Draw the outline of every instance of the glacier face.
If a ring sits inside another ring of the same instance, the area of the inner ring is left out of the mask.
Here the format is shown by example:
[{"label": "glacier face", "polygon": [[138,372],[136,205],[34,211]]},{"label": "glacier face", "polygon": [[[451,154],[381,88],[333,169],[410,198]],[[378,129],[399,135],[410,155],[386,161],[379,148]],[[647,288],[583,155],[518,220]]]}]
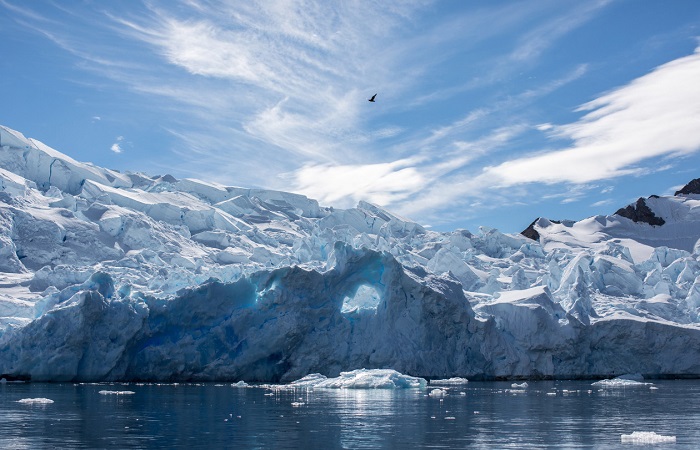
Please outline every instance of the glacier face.
[{"label": "glacier face", "polygon": [[298,194],[218,185],[197,180],[112,171],[76,161],[16,131],[0,127],[0,376],[36,380],[210,380],[289,381],[314,373],[330,376],[361,368],[382,368],[427,378],[488,378],[595,377],[637,372],[649,376],[700,376],[700,207],[700,194],[648,198],[646,206],[665,223],[658,227],[616,215],[595,217],[578,222],[535,221],[536,240],[487,228],[439,233],[365,202],[347,211],[323,206]]}]

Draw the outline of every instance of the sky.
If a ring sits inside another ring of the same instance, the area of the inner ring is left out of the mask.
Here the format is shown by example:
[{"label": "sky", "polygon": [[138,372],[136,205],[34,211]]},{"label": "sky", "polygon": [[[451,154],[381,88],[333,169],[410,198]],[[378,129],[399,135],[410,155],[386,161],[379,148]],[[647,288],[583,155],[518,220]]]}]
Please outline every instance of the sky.
[{"label": "sky", "polygon": [[341,1],[313,0],[132,0],[117,2],[82,0],[0,0],[0,122],[79,160],[113,169],[212,181],[226,185],[274,189],[304,194],[327,206],[350,208],[363,199],[439,231],[488,226],[509,233],[520,232],[538,217],[576,220],[599,214],[610,214],[641,196],[668,195],[700,175],[700,2],[696,0],[451,0]]}]

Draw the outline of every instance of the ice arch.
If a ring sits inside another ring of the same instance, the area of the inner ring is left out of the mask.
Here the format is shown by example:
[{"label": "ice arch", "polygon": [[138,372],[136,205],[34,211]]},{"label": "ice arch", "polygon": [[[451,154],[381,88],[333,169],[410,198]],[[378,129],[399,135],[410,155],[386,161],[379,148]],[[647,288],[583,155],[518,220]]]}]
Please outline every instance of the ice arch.
[{"label": "ice arch", "polygon": [[365,284],[360,284],[352,296],[345,296],[340,312],[345,314],[354,312],[369,311],[376,312],[378,306],[381,301],[381,296],[375,287]]}]

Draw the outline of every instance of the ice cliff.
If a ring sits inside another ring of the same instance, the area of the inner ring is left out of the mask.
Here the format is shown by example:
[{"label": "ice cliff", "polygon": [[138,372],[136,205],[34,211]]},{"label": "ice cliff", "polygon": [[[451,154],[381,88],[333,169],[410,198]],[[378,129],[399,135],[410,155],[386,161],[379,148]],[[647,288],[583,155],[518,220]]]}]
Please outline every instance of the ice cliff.
[{"label": "ice cliff", "polygon": [[537,219],[524,235],[511,235],[487,228],[437,233],[364,201],[351,209],[333,209],[301,195],[275,191],[224,186],[197,180],[119,172],[80,162],[16,131],[0,126],[0,377],[39,380],[211,380],[290,381],[314,373],[331,376],[361,368],[380,368],[428,378],[464,377],[473,379],[565,377],[598,377],[638,372],[647,376],[700,376],[700,194],[691,187],[671,197],[650,197],[614,214],[574,222]]}]

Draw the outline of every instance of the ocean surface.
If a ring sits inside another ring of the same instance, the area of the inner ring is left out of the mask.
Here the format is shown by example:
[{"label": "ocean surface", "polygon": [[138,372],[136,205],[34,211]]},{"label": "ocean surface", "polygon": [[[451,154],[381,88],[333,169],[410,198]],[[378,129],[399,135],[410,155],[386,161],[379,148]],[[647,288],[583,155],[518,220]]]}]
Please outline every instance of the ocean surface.
[{"label": "ocean surface", "polygon": [[[448,449],[455,448],[523,449],[532,448],[614,448],[700,449],[700,380],[656,380],[649,384],[632,387],[601,388],[588,381],[552,381],[530,382],[522,389],[509,382],[475,382],[447,388],[444,398],[428,395],[435,388],[399,390],[319,389],[314,390],[258,387],[235,387],[230,384],[133,384],[15,383],[0,384],[0,447],[6,449],[43,449],[218,448],[280,449],[392,448],[399,449],[422,448]],[[654,433],[652,444],[628,443],[622,436],[636,432]],[[675,436],[675,443],[657,442]]]}]

